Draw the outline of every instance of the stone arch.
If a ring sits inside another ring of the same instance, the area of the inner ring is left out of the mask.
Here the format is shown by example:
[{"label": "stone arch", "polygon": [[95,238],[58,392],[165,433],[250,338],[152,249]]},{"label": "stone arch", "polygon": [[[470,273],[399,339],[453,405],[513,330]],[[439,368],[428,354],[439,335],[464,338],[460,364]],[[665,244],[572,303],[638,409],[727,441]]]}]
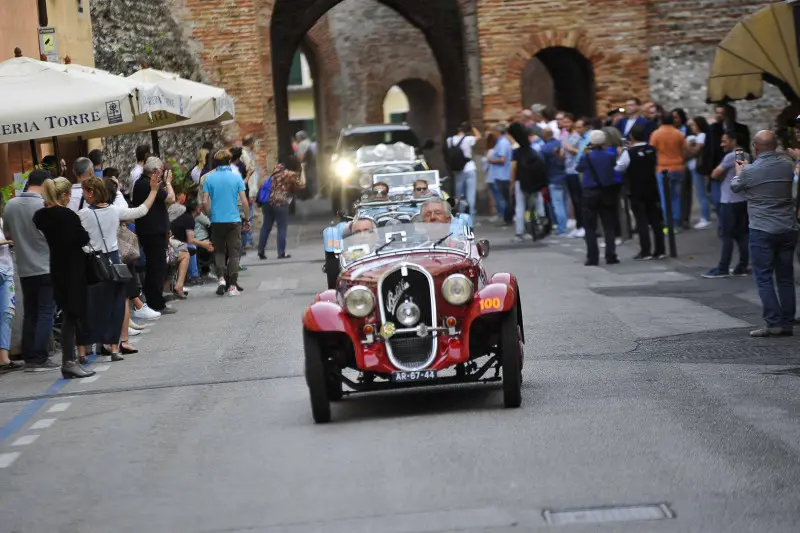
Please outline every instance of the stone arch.
[{"label": "stone arch", "polygon": [[[425,0],[376,0],[392,8],[423,32],[441,73],[444,99],[445,119],[449,130],[469,117],[467,93],[467,80],[460,8],[457,0],[444,0],[436,2]],[[271,60],[279,154],[284,155],[290,151],[290,143],[286,132],[288,128],[288,97],[287,84],[291,65],[292,55],[306,34],[327,11],[343,0],[275,0],[270,25]]]},{"label": "stone arch", "polygon": [[574,48],[556,46],[542,49],[527,62],[520,86],[523,97],[523,107],[529,107],[535,103],[550,105],[560,110],[570,112],[577,116],[595,116],[596,112],[594,69],[590,61]]},{"label": "stone arch", "polygon": [[595,97],[596,105],[605,103],[608,98],[604,89],[613,79],[613,69],[607,68],[619,58],[614,54],[609,54],[595,47],[586,32],[582,30],[546,30],[534,27],[531,31],[532,37],[508,57],[506,61],[505,86],[516,90],[508,90],[504,92],[502,100],[503,105],[487,110],[486,121],[496,122],[504,120],[523,106],[521,91],[518,89],[521,85],[525,69],[531,58],[548,48],[560,48],[572,49],[586,59],[592,67],[595,80]]}]

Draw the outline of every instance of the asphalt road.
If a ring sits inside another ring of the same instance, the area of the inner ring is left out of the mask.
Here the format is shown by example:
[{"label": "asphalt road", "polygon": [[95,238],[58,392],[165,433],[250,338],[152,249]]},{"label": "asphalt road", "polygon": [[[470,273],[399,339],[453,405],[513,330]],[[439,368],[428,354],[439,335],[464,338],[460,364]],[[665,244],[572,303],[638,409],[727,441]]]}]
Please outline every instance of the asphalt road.
[{"label": "asphalt road", "polygon": [[[180,313],[160,319],[135,343],[142,352],[119,363],[100,366],[97,380],[64,383],[52,375],[18,373],[0,378],[0,533],[440,532],[444,531],[761,532],[796,532],[800,527],[800,338],[759,341],[745,335],[759,315],[752,279],[700,281],[699,270],[674,261],[584,268],[580,242],[552,239],[544,245],[507,246],[509,234],[492,228],[478,229],[496,245],[487,262],[490,271],[512,271],[520,278],[527,339],[522,408],[503,410],[501,391],[494,385],[351,397],[334,407],[332,425],[313,425],[303,373],[299,314],[324,284],[315,226],[292,229],[292,260],[258,262],[251,252],[240,280],[246,291],[240,298],[216,297],[211,286],[195,289],[188,301],[175,303]],[[548,512],[662,503],[671,519],[624,522],[650,515],[635,509],[563,515]],[[549,521],[576,520],[574,525],[549,525]],[[622,259],[636,253],[626,246]]]}]

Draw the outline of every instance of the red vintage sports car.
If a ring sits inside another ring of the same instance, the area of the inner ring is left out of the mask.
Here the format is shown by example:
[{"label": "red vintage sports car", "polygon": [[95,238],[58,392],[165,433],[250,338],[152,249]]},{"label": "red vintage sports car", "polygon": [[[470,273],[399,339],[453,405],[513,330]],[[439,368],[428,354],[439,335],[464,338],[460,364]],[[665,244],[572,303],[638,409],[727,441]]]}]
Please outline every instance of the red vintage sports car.
[{"label": "red vintage sports car", "polygon": [[309,389],[313,418],[318,424],[331,420],[330,402],[340,401],[345,394],[429,385],[502,381],[505,407],[520,407],[524,340],[521,304],[516,277],[508,273],[497,273],[490,278],[482,266],[482,258],[489,254],[489,241],[475,241],[470,231],[459,224],[435,223],[406,223],[377,228],[368,223],[355,225],[367,228],[344,237],[341,257],[342,269],[336,288],[320,292],[302,315],[306,381]]}]

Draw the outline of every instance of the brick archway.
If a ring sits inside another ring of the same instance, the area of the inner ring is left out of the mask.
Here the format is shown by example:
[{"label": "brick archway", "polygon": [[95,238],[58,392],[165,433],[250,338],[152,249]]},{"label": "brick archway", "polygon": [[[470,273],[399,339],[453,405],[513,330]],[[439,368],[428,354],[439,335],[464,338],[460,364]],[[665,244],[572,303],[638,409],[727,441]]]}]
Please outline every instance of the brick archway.
[{"label": "brick archway", "polygon": [[619,58],[614,54],[608,54],[593,45],[588,35],[583,30],[546,30],[534,28],[530,39],[507,58],[503,91],[499,98],[494,99],[498,104],[486,110],[486,120],[493,122],[503,121],[510,115],[522,108],[522,96],[520,88],[524,71],[528,61],[542,51],[549,48],[566,48],[573,49],[587,59],[591,64],[594,74],[596,89],[595,96],[598,108],[609,104],[609,97],[605,88],[612,82],[613,70],[610,66]]},{"label": "brick archway", "polygon": [[[433,3],[428,0],[376,0],[394,9],[414,26],[421,30],[432,51],[440,72],[443,86],[445,118],[449,128],[469,118],[466,65],[464,52],[461,10],[457,0],[441,0]],[[279,154],[286,155],[291,149],[287,133],[288,127],[288,100],[287,83],[294,51],[317,20],[342,0],[275,0],[269,30],[271,46],[271,55],[270,59],[277,129]]]}]

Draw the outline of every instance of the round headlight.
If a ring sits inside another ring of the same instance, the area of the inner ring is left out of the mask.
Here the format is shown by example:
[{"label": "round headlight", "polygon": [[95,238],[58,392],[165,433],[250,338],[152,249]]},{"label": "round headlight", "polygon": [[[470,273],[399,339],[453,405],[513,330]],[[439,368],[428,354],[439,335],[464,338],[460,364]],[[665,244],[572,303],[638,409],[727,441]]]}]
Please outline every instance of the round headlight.
[{"label": "round headlight", "polygon": [[396,314],[398,320],[403,326],[410,327],[416,325],[420,318],[421,314],[419,307],[412,302],[406,301],[398,307]]},{"label": "round headlight", "polygon": [[447,302],[452,305],[462,305],[470,301],[473,295],[473,284],[467,277],[462,274],[453,274],[446,279],[442,285],[442,295]]},{"label": "round headlight", "polygon": [[334,169],[337,176],[342,179],[348,178],[352,173],[355,169],[355,167],[351,161],[344,159],[336,161]]},{"label": "round headlight", "polygon": [[344,298],[345,308],[349,314],[357,318],[365,318],[371,313],[375,305],[375,299],[373,293],[368,288],[361,286],[356,286],[348,290],[345,294]]}]

